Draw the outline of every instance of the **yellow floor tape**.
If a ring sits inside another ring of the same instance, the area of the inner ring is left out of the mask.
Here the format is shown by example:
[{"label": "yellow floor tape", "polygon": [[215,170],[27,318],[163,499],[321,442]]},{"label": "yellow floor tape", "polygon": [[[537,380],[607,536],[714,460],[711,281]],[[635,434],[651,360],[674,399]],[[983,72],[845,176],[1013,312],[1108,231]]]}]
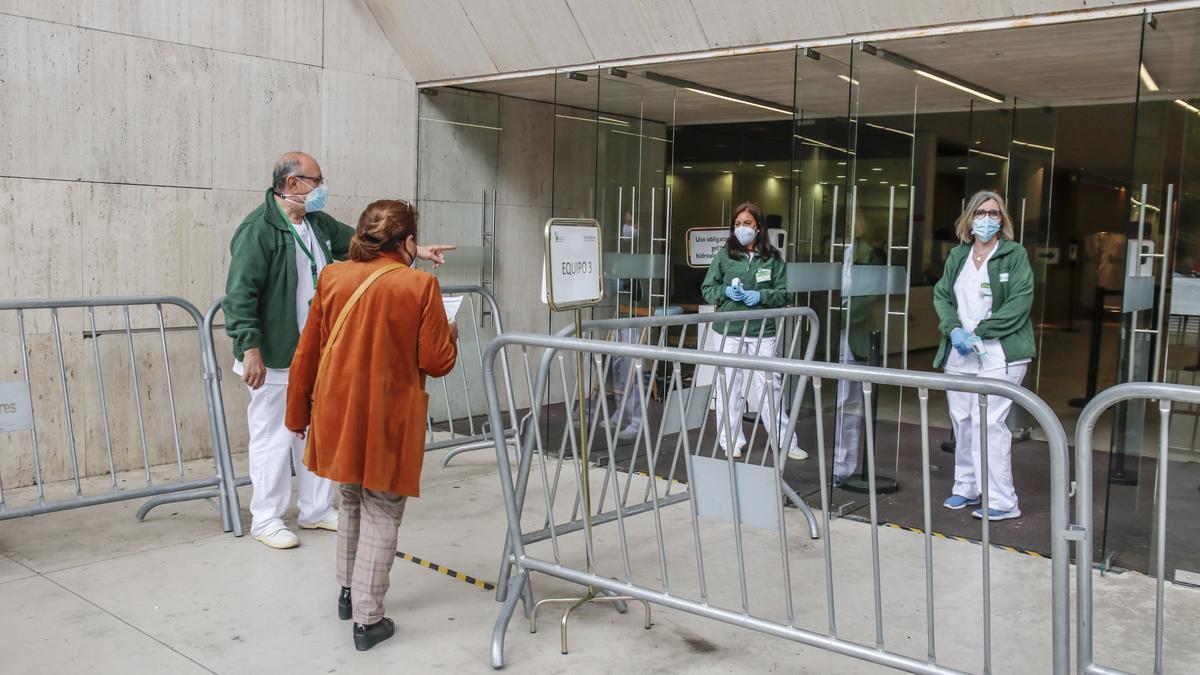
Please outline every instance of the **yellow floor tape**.
[{"label": "yellow floor tape", "polygon": [[485,590],[494,590],[495,586],[493,583],[481,580],[457,571],[417,557],[410,554],[398,551],[396,556],[402,559],[439,573],[475,586],[480,589]]},{"label": "yellow floor tape", "polygon": [[[1044,559],[1048,559],[1048,556],[1038,552],[999,544],[992,543],[993,547],[1007,551]],[[930,533],[931,535],[939,538],[977,544],[977,545],[982,543],[978,540],[955,535],[949,535],[935,531]],[[889,522],[882,524],[888,527],[907,531],[919,534],[924,534],[924,530],[918,528],[905,526]]]}]

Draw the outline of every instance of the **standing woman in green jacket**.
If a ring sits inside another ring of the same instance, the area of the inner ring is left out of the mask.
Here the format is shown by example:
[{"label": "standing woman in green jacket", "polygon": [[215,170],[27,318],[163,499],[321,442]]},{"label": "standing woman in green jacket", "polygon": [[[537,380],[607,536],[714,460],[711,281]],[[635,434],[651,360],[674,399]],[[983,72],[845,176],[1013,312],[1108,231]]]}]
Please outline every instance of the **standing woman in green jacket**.
[{"label": "standing woman in green jacket", "polygon": [[[781,254],[770,244],[761,209],[756,203],[746,202],[734,209],[727,244],[712,261],[702,286],[702,294],[707,302],[716,306],[718,312],[781,308],[787,304],[786,283],[786,267]],[[729,440],[733,440],[732,457],[740,457],[747,443],[741,424],[745,403],[742,396],[744,372],[726,369],[716,383],[716,408],[718,420],[718,444],[728,454]],[[713,323],[713,329],[720,335],[721,350],[726,353],[765,356],[776,356],[776,327],[773,319],[766,322],[759,320]],[[782,379],[778,373],[771,374],[768,389],[768,373],[752,371],[752,395],[763,413],[759,416],[771,439],[776,440],[788,426],[787,407],[782,404]],[[788,458],[799,460],[807,459],[807,453],[799,447],[794,436],[786,443],[780,442],[779,447],[788,449]],[[777,411],[776,419],[770,420],[769,410]],[[730,392],[729,401],[724,400],[726,387]]]},{"label": "standing woman in green jacket", "polygon": [[[934,304],[943,338],[933,366],[948,373],[1000,379],[1019,385],[1036,353],[1030,316],[1034,286],[1033,272],[1025,248],[1013,240],[1013,224],[1000,194],[983,190],[972,197],[957,222],[956,233],[962,243],[951,251],[946,263],[944,273],[934,289]],[[988,457],[988,519],[995,521],[1021,517],[1013,482],[1011,463],[1011,436],[1006,423],[1012,401],[996,396],[988,396],[987,420],[980,420],[978,395],[947,391],[949,410],[956,439],[955,480],[951,495],[942,505],[952,510],[981,505],[981,479],[980,441],[986,433]],[[983,508],[972,511],[975,518],[983,518]]]}]

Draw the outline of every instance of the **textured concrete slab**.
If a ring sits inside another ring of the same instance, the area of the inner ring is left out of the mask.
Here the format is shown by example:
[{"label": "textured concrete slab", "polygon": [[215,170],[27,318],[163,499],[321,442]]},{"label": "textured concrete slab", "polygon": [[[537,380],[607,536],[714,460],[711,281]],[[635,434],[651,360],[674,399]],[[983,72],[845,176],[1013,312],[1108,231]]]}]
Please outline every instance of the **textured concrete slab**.
[{"label": "textured concrete slab", "polygon": [[336,46],[324,52],[324,67],[333,69],[383,77],[406,80],[412,79],[364,0],[327,0],[324,4],[324,44]]},{"label": "textured concrete slab", "polygon": [[51,581],[40,576],[0,585],[5,610],[0,617],[0,634],[4,634],[4,666],[7,673],[64,673],[81,672],[98,673],[169,672],[183,675],[210,672],[120,619]]},{"label": "textured concrete slab", "polygon": [[322,73],[322,143],[319,157],[324,175],[330,179],[330,193],[348,196],[415,195],[416,155],[410,150],[416,146],[416,114],[417,106],[415,86],[408,82],[325,69]]},{"label": "textured concrete slab", "polygon": [[249,189],[269,186],[273,162],[286,151],[301,150],[320,156],[322,107],[320,69],[312,66],[227,53],[216,52],[212,58],[213,81],[219,85],[213,88],[213,134],[222,141],[213,146],[213,187],[220,189]]},{"label": "textured concrete slab", "polygon": [[219,50],[311,65],[322,65],[324,49],[322,25],[323,17],[323,0],[251,0],[240,5],[237,11],[219,11],[215,13],[213,25],[213,47]]},{"label": "textured concrete slab", "polygon": [[4,555],[0,555],[0,584],[21,579],[27,578],[36,574],[35,572],[21,564]]}]

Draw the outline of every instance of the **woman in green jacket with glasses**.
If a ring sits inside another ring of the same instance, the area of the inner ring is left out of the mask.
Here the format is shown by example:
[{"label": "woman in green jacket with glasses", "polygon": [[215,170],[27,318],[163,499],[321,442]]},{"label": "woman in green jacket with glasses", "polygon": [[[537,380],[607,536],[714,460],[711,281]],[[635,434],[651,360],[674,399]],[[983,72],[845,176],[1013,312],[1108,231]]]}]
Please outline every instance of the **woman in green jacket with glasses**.
[{"label": "woman in green jacket with glasses", "polygon": [[[972,197],[957,222],[956,233],[962,243],[949,253],[943,276],[934,288],[934,304],[943,338],[933,366],[948,373],[1001,379],[1019,385],[1036,353],[1030,316],[1034,287],[1033,273],[1025,248],[1013,240],[1013,224],[1000,194],[983,190]],[[980,420],[978,395],[947,390],[949,410],[956,441],[955,480],[951,495],[942,505],[953,510],[982,505],[980,441],[986,433],[988,456],[988,502],[986,510],[989,520],[1007,520],[1021,517],[1011,469],[1011,436],[1006,423],[1012,401],[995,396],[988,396],[987,420]],[[984,517],[984,507],[973,510],[975,518]]]}]

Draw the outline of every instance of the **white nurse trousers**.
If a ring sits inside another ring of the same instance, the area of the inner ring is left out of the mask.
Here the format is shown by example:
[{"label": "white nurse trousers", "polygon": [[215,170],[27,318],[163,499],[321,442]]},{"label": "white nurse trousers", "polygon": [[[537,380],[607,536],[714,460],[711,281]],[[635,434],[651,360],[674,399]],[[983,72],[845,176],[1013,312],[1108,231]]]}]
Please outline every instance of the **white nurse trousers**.
[{"label": "white nurse trousers", "polygon": [[[783,401],[782,376],[778,373],[768,373],[760,370],[748,371],[725,368],[719,369],[712,384],[716,389],[716,415],[719,447],[726,452],[730,437],[734,437],[734,448],[739,451],[745,448],[747,441],[743,431],[742,418],[745,408],[744,379],[748,374],[751,379],[750,394],[757,403],[759,410],[759,419],[768,432],[768,438],[773,439],[787,429],[790,404]],[[723,353],[775,357],[776,337],[757,338],[713,335],[714,339],[719,340]],[[787,443],[779,442],[779,450],[785,453],[798,446],[794,433]],[[725,390],[731,391],[729,404],[725,400]],[[770,411],[776,412],[775,421],[771,420]]]},{"label": "white nurse trousers", "polygon": [[[960,392],[947,391],[949,411],[956,440],[954,494],[974,500],[982,496],[980,477],[982,473],[980,443],[982,436],[978,395]],[[1018,500],[1014,489],[1011,459],[1011,435],[1006,422],[1012,404],[1010,400],[992,395],[987,398],[987,414],[986,427],[988,456],[988,508],[1006,513],[1018,508]],[[974,373],[957,371],[952,374],[1000,379],[1019,385],[1027,372],[1028,364],[1019,364],[997,369],[979,371]]]}]

